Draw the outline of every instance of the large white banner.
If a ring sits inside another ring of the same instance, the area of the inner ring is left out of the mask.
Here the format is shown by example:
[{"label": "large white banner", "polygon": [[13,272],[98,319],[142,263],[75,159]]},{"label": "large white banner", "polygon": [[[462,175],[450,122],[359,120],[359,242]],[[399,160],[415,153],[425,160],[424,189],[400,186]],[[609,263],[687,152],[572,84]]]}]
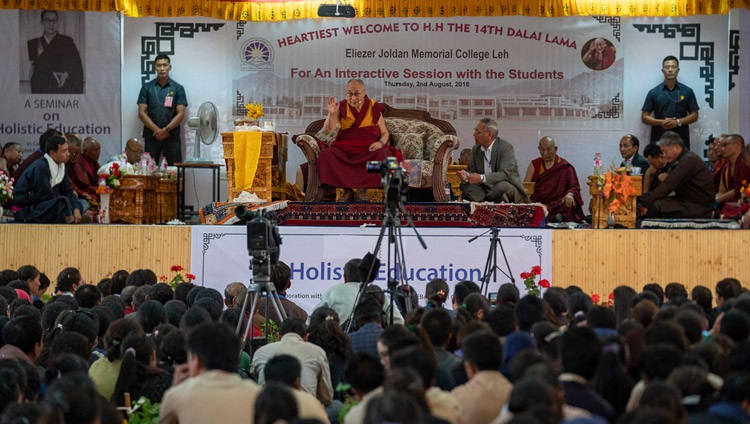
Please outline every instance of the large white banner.
[{"label": "large white banner", "polygon": [[[280,226],[279,230],[282,238],[280,259],[292,268],[292,285],[286,296],[311,313],[321,295],[331,285],[343,282],[343,266],[351,258],[361,258],[375,247],[380,230],[378,226],[356,227],[292,227]],[[491,246],[490,236],[486,228],[417,228],[427,246],[426,251],[421,247],[413,229],[404,226],[401,236],[406,260],[407,280],[423,296],[426,283],[435,278],[443,278],[452,286],[463,280],[471,280],[480,284],[484,273]],[[245,226],[192,226],[191,272],[197,276],[197,283],[223,292],[224,287],[231,282],[249,283],[252,277],[247,246]],[[500,246],[496,250],[497,269],[490,281],[489,292],[495,292],[501,283],[511,282],[510,275],[523,293],[524,288],[520,273],[530,271],[532,266],[542,266],[541,278],[551,280],[551,231],[543,229],[503,229],[499,233]],[[376,283],[384,289],[387,285],[386,273],[389,251],[393,252],[395,244],[388,244],[387,233],[378,256],[382,263]],[[470,243],[469,239],[480,235],[477,239]]]},{"label": "large white banner", "polygon": [[91,136],[102,142],[102,161],[118,152],[121,138],[120,105],[121,34],[119,15],[114,13],[68,11],[16,10],[2,10],[0,14],[0,88],[4,98],[0,106],[0,143],[21,142],[27,155],[39,147],[39,136],[52,127],[63,133],[74,132],[84,137]]}]

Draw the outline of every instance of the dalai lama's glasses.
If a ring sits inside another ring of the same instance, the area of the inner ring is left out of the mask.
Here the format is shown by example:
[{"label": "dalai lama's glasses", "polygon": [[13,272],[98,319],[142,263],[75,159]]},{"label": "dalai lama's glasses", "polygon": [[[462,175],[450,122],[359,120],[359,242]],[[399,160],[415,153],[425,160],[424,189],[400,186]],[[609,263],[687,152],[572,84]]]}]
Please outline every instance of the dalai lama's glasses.
[{"label": "dalai lama's glasses", "polygon": [[363,92],[347,92],[346,95],[348,97],[358,97],[365,93]]}]

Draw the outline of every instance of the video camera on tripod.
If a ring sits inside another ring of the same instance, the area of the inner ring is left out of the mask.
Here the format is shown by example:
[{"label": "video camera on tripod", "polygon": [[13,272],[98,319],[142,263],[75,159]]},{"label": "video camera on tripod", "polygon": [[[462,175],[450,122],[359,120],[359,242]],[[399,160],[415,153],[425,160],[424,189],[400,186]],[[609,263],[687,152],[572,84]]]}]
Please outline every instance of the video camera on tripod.
[{"label": "video camera on tripod", "polygon": [[278,264],[279,259],[281,239],[275,221],[275,213],[264,213],[264,211],[252,211],[241,205],[235,209],[235,215],[241,220],[246,222],[247,232],[247,247],[249,255],[252,257],[252,269],[255,279],[258,280],[258,277],[263,276],[267,279],[270,274],[270,266]]},{"label": "video camera on tripod", "polygon": [[384,194],[384,202],[392,209],[398,209],[399,205],[406,201],[409,188],[407,176],[407,172],[402,168],[395,157],[388,157],[383,161],[371,161],[367,162],[366,167],[368,173],[380,173]]}]

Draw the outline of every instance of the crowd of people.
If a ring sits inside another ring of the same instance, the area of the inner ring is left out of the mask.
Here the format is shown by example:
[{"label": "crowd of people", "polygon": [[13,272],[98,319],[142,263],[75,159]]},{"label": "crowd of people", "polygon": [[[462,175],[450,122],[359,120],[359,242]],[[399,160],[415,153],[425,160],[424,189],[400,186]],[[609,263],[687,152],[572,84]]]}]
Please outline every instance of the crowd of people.
[{"label": "crowd of people", "polygon": [[[223,293],[187,282],[167,284],[149,270],[118,271],[95,284],[88,284],[77,268],[62,269],[53,282],[33,265],[0,271],[0,423],[120,423],[136,403],[158,404],[159,423],[205,423],[217,420],[229,423],[440,423],[463,424],[504,423],[747,423],[750,419],[750,295],[737,279],[725,278],[710,288],[700,285],[688,290],[681,283],[648,284],[639,292],[627,285],[617,287],[603,303],[575,286],[547,288],[540,297],[523,293],[512,283],[501,284],[492,303],[472,280],[451,285],[439,278],[428,283],[422,301],[408,285],[387,294],[371,282],[367,260],[353,259],[345,265],[343,283],[331,286],[310,315],[285,296],[291,287],[289,268],[280,261],[269,273],[287,317],[271,316],[262,302],[251,317],[246,307],[247,287],[230,282]],[[250,337],[242,345],[244,330]]]}]

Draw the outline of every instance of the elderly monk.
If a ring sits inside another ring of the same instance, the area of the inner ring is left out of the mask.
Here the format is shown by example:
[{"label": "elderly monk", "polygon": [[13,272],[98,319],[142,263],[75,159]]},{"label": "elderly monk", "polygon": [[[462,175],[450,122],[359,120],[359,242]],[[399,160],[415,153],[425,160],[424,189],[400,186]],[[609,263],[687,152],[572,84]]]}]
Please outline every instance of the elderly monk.
[{"label": "elderly monk", "polygon": [[[126,143],[125,148],[123,153],[110,158],[109,162],[117,162],[124,163],[126,167],[126,172],[131,173],[145,165],[145,169],[140,169],[141,174],[150,174],[156,170],[156,164],[148,152],[144,152],[144,145],[142,141],[137,138],[129,138]],[[141,162],[145,159],[144,163]]]},{"label": "elderly monk", "polygon": [[528,167],[524,180],[526,182],[534,182],[534,192],[531,197],[531,201],[545,204],[549,210],[549,215],[565,222],[581,222],[585,219],[582,207],[583,203],[580,186],[575,169],[569,162],[557,155],[558,148],[552,137],[546,136],[540,139],[538,147],[540,157],[532,160]]},{"label": "elderly monk", "polygon": [[[67,171],[71,184],[79,199],[86,201],[90,207],[94,207],[98,205],[99,199],[96,193],[98,179],[95,174],[93,179],[89,178],[83,167],[83,159],[81,155],[82,151],[82,143],[79,137],[72,133],[65,134],[69,147],[69,159],[66,165]],[[96,168],[93,173],[96,174]]]},{"label": "elderly monk", "polygon": [[346,91],[346,99],[338,102],[331,96],[327,101],[328,112],[324,125],[324,131],[333,132],[338,128],[338,132],[330,148],[321,150],[318,159],[318,171],[320,184],[328,189],[337,187],[346,189],[340,201],[351,201],[355,198],[353,189],[357,189],[356,201],[367,201],[366,188],[381,188],[381,176],[377,173],[368,173],[366,167],[367,161],[382,161],[387,157],[396,157],[401,162],[401,152],[388,144],[389,140],[389,133],[382,115],[383,107],[368,97],[363,81],[359,79],[348,80]]}]

